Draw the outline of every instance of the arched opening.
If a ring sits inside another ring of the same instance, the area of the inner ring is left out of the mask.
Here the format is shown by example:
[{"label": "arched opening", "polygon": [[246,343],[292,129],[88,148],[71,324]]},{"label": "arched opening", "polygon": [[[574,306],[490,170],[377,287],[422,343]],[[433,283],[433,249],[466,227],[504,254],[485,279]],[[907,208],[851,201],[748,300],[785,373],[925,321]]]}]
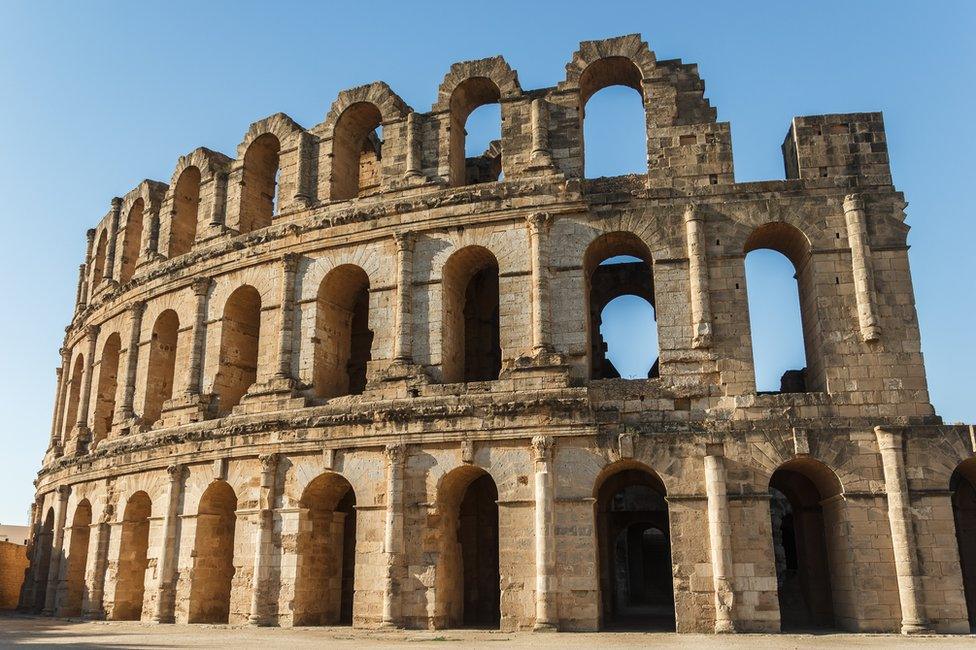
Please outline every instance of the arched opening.
[{"label": "arched opening", "polygon": [[498,261],[489,250],[480,246],[468,246],[455,252],[445,263],[442,274],[442,373],[444,382],[492,381],[498,378],[501,367],[499,279]]},{"label": "arched opening", "polygon": [[85,592],[85,572],[88,556],[90,536],[90,528],[92,521],[92,510],[89,502],[86,498],[76,506],[70,530],[70,541],[66,560],[65,579],[65,597],[59,612],[61,616],[80,616]]},{"label": "arched opening", "polygon": [[267,132],[255,139],[247,148],[244,158],[242,182],[242,198],[239,227],[241,233],[247,233],[271,225],[276,203],[276,180],[278,176],[280,143],[277,137]]},{"label": "arched opening", "polygon": [[103,230],[98,239],[95,251],[95,255],[93,260],[92,283],[90,290],[91,291],[98,287],[104,277],[108,242],[107,232]]},{"label": "arched opening", "polygon": [[826,506],[834,512],[825,512],[824,500],[841,494],[841,486],[835,474],[819,462],[808,458],[789,461],[778,468],[770,479],[770,511],[781,623],[781,630],[830,629],[835,626],[832,580],[836,568],[831,557],[841,552],[840,545],[845,543],[839,526],[830,526],[828,522],[835,521],[840,502],[836,499]]},{"label": "arched opening", "polygon": [[640,629],[675,630],[675,620],[669,520],[664,484],[651,470],[636,463],[625,463],[604,472],[605,476],[598,480],[595,492],[600,598],[600,626],[605,629]]},{"label": "arched opening", "polygon": [[628,375],[635,375],[644,368],[644,377],[659,377],[659,349],[656,322],[652,258],[647,245],[633,233],[617,231],[601,235],[589,245],[584,255],[583,269],[589,318],[588,335],[591,379],[619,378],[622,374],[609,357],[626,360]]},{"label": "arched opening", "polygon": [[[498,181],[501,173],[501,133],[500,90],[492,80],[484,77],[472,77],[457,86],[452,93],[450,102],[449,153],[450,185],[455,187],[471,184]],[[469,118],[471,118],[471,132],[475,137],[468,141]]]},{"label": "arched opening", "polygon": [[142,421],[149,426],[160,418],[162,406],[166,401],[172,398],[173,393],[179,329],[179,318],[174,310],[166,310],[157,317],[153,327],[151,336],[145,398]]},{"label": "arched opening", "polygon": [[124,284],[132,278],[139,259],[144,223],[144,200],[140,197],[133,204],[127,217],[123,241],[120,275],[120,282]]},{"label": "arched opening", "polygon": [[373,333],[369,328],[369,279],[365,272],[357,266],[347,264],[337,267],[328,273],[320,285],[316,301],[315,350],[313,366],[313,382],[317,396],[325,398],[362,393],[366,384],[367,365],[371,358]]},{"label": "arched opening", "polygon": [[496,484],[490,475],[482,469],[471,466],[456,468],[443,478],[438,492],[439,556],[436,572],[436,627],[473,627],[497,629],[500,624],[500,594],[498,496]]},{"label": "arched opening", "polygon": [[950,480],[950,486],[955,527],[968,619],[971,631],[976,632],[976,459],[971,458],[961,463],[953,473]]},{"label": "arched opening", "polygon": [[305,523],[301,524],[297,545],[298,565],[296,573],[294,608],[294,625],[351,625],[353,620],[354,579],[356,559],[356,498],[353,488],[345,478],[338,474],[328,473],[318,477],[306,487],[300,502]]},{"label": "arched opening", "polygon": [[63,439],[67,439],[73,428],[77,423],[78,411],[85,364],[83,355],[78,355],[72,369],[68,394],[68,399],[65,414],[65,418],[63,426]]},{"label": "arched opening", "polygon": [[121,342],[119,334],[114,332],[104,343],[101,358],[99,364],[97,389],[93,427],[93,443],[96,444],[107,437],[111,431],[114,419],[118,381],[118,371]]},{"label": "arched opening", "polygon": [[580,78],[580,124],[584,173],[585,178],[646,173],[648,164],[647,122],[641,72],[631,60],[624,57],[607,57],[594,62],[583,71]]},{"label": "arched opening", "polygon": [[148,564],[148,545],[152,505],[149,496],[141,490],[130,497],[124,510],[121,536],[119,546],[118,574],[112,616],[112,620],[140,620],[143,612],[145,581]]},{"label": "arched opening", "polygon": [[772,222],[759,227],[748,238],[744,248],[751,335],[757,391],[777,393],[809,392],[823,390],[822,370],[819,363],[818,325],[815,318],[816,301],[809,243],[804,235],[794,227],[782,222]]},{"label": "arched opening", "polygon": [[53,508],[49,508],[43,524],[40,528],[35,539],[36,550],[35,559],[36,566],[35,571],[36,578],[34,596],[34,610],[39,611],[43,610],[46,602],[47,588],[52,552],[54,525],[54,515]]},{"label": "arched opening", "polygon": [[[200,197],[201,171],[196,166],[189,166],[181,172],[176,184],[173,196],[173,205],[170,229],[168,257],[172,258],[190,252],[196,237]],[[245,176],[247,173],[247,159],[245,155]]]},{"label": "arched opening", "polygon": [[190,623],[227,623],[229,618],[231,589],[235,568],[233,563],[236,520],[237,498],[233,489],[224,481],[214,481],[202,495],[197,514],[194,553],[188,619]]},{"label": "arched opening", "polygon": [[233,292],[225,306],[222,322],[219,368],[214,385],[214,392],[218,395],[220,412],[227,413],[239,403],[257,377],[260,332],[261,296],[253,286],[244,285]]},{"label": "arched opening", "polygon": [[382,116],[378,108],[374,104],[367,102],[357,102],[346,108],[338,119],[334,128],[331,188],[331,200],[347,200],[374,193],[379,189],[381,182],[382,139],[379,130],[382,126]]}]

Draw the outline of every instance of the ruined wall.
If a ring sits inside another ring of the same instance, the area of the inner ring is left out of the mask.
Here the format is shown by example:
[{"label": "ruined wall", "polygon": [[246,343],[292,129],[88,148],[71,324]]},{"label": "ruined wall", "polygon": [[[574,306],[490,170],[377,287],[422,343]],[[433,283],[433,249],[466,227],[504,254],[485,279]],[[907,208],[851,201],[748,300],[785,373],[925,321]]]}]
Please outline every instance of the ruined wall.
[{"label": "ruined wall", "polygon": [[27,546],[4,541],[0,545],[0,609],[13,609],[17,607],[21,589],[28,566]]}]

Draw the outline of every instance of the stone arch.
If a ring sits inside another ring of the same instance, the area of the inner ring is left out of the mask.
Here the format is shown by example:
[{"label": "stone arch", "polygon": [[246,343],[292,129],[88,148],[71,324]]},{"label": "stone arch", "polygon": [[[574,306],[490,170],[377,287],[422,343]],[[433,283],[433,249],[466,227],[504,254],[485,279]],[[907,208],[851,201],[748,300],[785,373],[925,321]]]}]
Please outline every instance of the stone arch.
[{"label": "stone arch", "polygon": [[169,187],[162,182],[145,179],[125,195],[119,211],[124,220],[119,224],[120,228],[121,243],[119,249],[120,253],[118,263],[120,283],[124,284],[130,281],[141,259],[144,241],[147,233],[152,237],[154,219],[158,217],[159,207]]},{"label": "stone arch", "polygon": [[241,189],[241,198],[238,228],[241,233],[248,233],[271,225],[276,207],[276,196],[278,189],[278,174],[280,167],[280,155],[282,147],[280,139],[272,133],[264,133],[252,141],[247,147],[243,155]]},{"label": "stone arch", "polygon": [[144,224],[145,200],[140,196],[132,204],[127,213],[124,230],[120,274],[120,282],[124,284],[131,280],[139,260]]},{"label": "stone arch", "polygon": [[803,342],[807,366],[798,372],[797,386],[790,392],[810,392],[826,390],[826,382],[824,372],[822,338],[817,310],[817,280],[811,253],[811,242],[801,229],[794,225],[783,221],[763,223],[753,229],[742,245],[745,256],[754,250],[767,249],[780,253],[791,262],[795,270],[799,300]]},{"label": "stone arch", "polygon": [[353,604],[355,589],[356,544],[357,534],[356,511],[356,493],[349,481],[343,475],[333,472],[325,472],[306,485],[299,502],[301,522],[297,543],[297,561],[294,606],[294,625],[351,625],[353,620]]},{"label": "stone arch", "polygon": [[103,227],[97,238],[92,261],[92,282],[90,290],[92,292],[97,288],[105,276],[106,268],[106,258],[108,246],[108,236],[107,229]]},{"label": "stone arch", "polygon": [[462,465],[445,474],[438,483],[436,501],[438,542],[435,581],[434,626],[438,628],[467,627],[475,626],[497,628],[500,623],[499,532],[498,488],[494,478],[484,469],[471,465]]},{"label": "stone arch", "polygon": [[90,535],[92,520],[92,506],[88,499],[83,499],[76,506],[71,520],[70,535],[66,560],[65,577],[65,597],[59,609],[60,616],[79,616],[81,612],[86,589],[85,576],[90,543]]},{"label": "stone arch", "polygon": [[195,165],[187,165],[176,180],[173,189],[170,229],[167,256],[173,258],[190,252],[196,238],[198,224],[202,176],[200,168]]},{"label": "stone arch", "polygon": [[[588,364],[591,379],[611,378],[620,376],[616,369],[606,356],[607,347],[600,330],[603,310],[612,301],[621,296],[634,295],[647,301],[652,308],[656,308],[652,253],[647,243],[636,234],[626,231],[611,231],[600,235],[590,242],[583,254],[584,287],[588,318],[587,337]],[[609,265],[602,264],[607,260],[619,256],[633,257],[639,260]],[[655,359],[647,377],[659,376],[659,363]],[[660,346],[655,339],[655,348],[659,350]]]},{"label": "stone arch", "polygon": [[599,623],[601,628],[634,627],[669,630],[675,630],[675,611],[672,574],[670,528],[666,486],[660,476],[650,466],[635,460],[621,460],[604,467],[597,476],[593,488],[597,563],[599,578]]},{"label": "stone arch", "polygon": [[367,364],[371,358],[373,333],[369,328],[369,303],[370,279],[361,267],[351,264],[343,264],[332,269],[321,282],[316,298],[315,347],[313,362],[313,385],[318,396],[328,398],[349,394],[359,394],[365,389],[367,375]]},{"label": "stone arch", "polygon": [[238,499],[236,493],[226,481],[214,480],[200,498],[196,518],[195,542],[189,605],[189,623],[227,623],[229,618],[232,580],[235,572],[234,559],[234,547]]},{"label": "stone arch", "polygon": [[149,426],[160,418],[162,407],[165,402],[173,397],[180,323],[178,314],[172,309],[166,309],[157,316],[152,328],[149,346],[149,354],[142,421]]},{"label": "stone arch", "polygon": [[44,609],[46,600],[48,580],[51,560],[55,521],[53,507],[49,507],[42,523],[35,538],[36,553],[34,561],[36,566],[35,573],[36,578],[35,585],[33,609],[38,612]]},{"label": "stone arch", "polygon": [[62,433],[63,439],[67,439],[74,426],[76,426],[85,365],[84,354],[78,354],[72,366],[68,396],[67,406],[65,412],[64,428]]},{"label": "stone arch", "polygon": [[114,420],[118,382],[119,363],[121,347],[121,338],[117,332],[113,332],[106,338],[102,348],[100,360],[98,366],[98,378],[93,423],[93,444],[96,445],[110,434]]},{"label": "stone arch", "polygon": [[958,465],[950,478],[949,487],[952,493],[952,505],[966,607],[967,616],[971,631],[976,631],[976,458],[968,458]]},{"label": "stone arch", "polygon": [[259,360],[261,309],[262,299],[257,289],[250,285],[242,285],[235,290],[226,301],[222,318],[219,363],[219,368],[214,381],[214,392],[218,395],[220,412],[229,413],[232,408],[237,405],[250,387],[257,379]]},{"label": "stone arch", "polygon": [[149,566],[148,557],[148,548],[152,502],[148,494],[139,490],[129,497],[123,514],[115,595],[111,616],[112,620],[140,620],[143,613],[146,574]]},{"label": "stone arch", "polygon": [[770,509],[781,624],[781,629],[834,628],[837,598],[835,590],[850,555],[849,541],[843,531],[843,486],[837,474],[821,461],[808,457],[796,457],[781,464],[770,476],[769,487],[771,496]]},{"label": "stone arch", "polygon": [[494,254],[482,245],[468,245],[453,252],[443,265],[441,294],[442,306],[441,360],[443,381],[448,382],[490,381],[498,378],[501,366],[499,283],[499,263]]}]

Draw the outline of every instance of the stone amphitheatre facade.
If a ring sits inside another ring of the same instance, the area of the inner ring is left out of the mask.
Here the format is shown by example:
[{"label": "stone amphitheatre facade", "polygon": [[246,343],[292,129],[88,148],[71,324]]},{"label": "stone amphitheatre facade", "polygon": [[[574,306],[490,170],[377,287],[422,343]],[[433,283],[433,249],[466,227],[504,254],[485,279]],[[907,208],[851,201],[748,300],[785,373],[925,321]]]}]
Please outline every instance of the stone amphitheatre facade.
[{"label": "stone amphitheatre facade", "polygon": [[[735,182],[729,124],[718,122],[695,65],[658,59],[638,35],[580,43],[557,87],[527,91],[501,56],[451,65],[429,113],[415,112],[381,81],[341,92],[320,125],[307,129],[280,113],[252,124],[232,157],[201,147],[179,158],[170,183],[146,180],[118,199],[88,236],[74,314],[64,340],[50,444],[36,483],[30,566],[20,606],[60,616],[174,622],[585,630],[623,626],[718,632],[820,627],[859,631],[968,632],[976,617],[976,462],[971,428],[944,425],[929,402],[907,254],[906,201],[893,186],[880,113],[794,117],[783,145],[786,180]],[[795,265],[807,368],[786,374],[780,393],[756,392],[744,256],[759,248],[778,250]],[[587,99],[611,84],[638,91],[646,113],[647,171],[639,175],[585,179],[583,125]],[[620,379],[606,357],[599,316],[609,301],[625,293],[643,297],[655,307],[659,358],[646,379]],[[502,137],[481,156],[466,158],[464,126],[475,107],[500,103]]]}]

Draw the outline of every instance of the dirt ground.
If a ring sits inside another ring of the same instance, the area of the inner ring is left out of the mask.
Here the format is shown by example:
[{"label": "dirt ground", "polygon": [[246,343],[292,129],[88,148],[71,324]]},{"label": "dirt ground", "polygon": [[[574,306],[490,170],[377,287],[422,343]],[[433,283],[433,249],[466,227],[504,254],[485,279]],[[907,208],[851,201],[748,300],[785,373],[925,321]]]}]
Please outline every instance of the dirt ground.
[{"label": "dirt ground", "polygon": [[567,633],[552,634],[508,633],[471,630],[428,631],[401,630],[383,631],[355,630],[348,628],[260,628],[205,625],[156,625],[122,622],[90,622],[2,613],[0,617],[0,647],[28,645],[41,648],[67,646],[86,648],[232,648],[239,650],[250,648],[335,648],[370,647],[447,648],[451,647],[482,648],[516,647],[551,648],[631,647],[646,646],[665,648],[724,648],[756,650],[777,648],[976,648],[976,636],[929,636],[908,638],[892,635],[825,634],[821,635],[742,635],[734,636],[682,635],[659,633]]}]

